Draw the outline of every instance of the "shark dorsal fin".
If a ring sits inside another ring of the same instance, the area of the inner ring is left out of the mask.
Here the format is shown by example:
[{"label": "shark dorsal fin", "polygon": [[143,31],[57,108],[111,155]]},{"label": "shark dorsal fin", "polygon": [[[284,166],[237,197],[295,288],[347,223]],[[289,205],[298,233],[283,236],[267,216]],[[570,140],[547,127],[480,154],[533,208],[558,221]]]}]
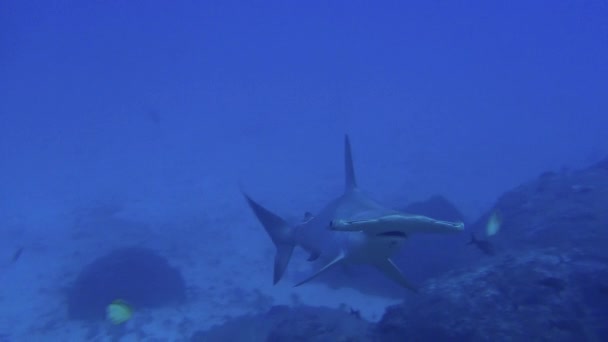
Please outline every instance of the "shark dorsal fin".
[{"label": "shark dorsal fin", "polygon": [[345,159],[345,192],[349,192],[357,187],[352,157],[350,140],[348,135],[345,135],[345,143],[344,147]]}]

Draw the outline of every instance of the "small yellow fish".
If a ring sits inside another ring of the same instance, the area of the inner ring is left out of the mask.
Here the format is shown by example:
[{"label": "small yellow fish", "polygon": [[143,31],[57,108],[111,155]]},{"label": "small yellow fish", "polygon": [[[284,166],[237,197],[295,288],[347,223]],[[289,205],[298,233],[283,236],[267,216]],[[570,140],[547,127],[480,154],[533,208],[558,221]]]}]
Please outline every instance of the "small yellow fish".
[{"label": "small yellow fish", "polygon": [[494,235],[499,232],[502,222],[502,218],[500,212],[496,209],[491,215],[488,220],[486,227],[486,236],[490,237]]},{"label": "small yellow fish", "polygon": [[122,300],[117,299],[107,306],[106,311],[106,316],[108,320],[117,325],[125,322],[129,320],[132,316],[133,310],[129,304]]}]

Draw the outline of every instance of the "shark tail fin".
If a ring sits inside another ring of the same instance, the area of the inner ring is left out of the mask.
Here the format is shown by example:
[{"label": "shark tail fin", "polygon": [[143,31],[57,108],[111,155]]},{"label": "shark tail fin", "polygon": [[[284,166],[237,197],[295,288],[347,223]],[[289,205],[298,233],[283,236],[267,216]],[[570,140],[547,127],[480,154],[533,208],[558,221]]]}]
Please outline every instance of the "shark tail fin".
[{"label": "shark tail fin", "polygon": [[348,135],[345,135],[345,143],[344,147],[345,159],[345,192],[348,192],[358,187],[357,186],[354,169],[351,148],[350,140]]},{"label": "shark tail fin", "polygon": [[294,229],[283,219],[262,206],[249,197],[247,194],[243,193],[249,205],[258,219],[262,224],[275,245],[276,251],[274,262],[274,266],[273,283],[276,284],[280,281],[287,267],[295,246]]}]

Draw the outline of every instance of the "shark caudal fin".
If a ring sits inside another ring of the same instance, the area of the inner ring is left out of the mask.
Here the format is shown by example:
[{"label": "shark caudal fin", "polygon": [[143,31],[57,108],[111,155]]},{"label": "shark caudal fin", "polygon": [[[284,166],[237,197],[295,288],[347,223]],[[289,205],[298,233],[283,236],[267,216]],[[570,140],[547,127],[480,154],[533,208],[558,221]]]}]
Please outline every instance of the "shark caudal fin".
[{"label": "shark caudal fin", "polygon": [[358,187],[357,186],[354,169],[351,148],[350,140],[348,135],[345,135],[345,144],[344,148],[345,158],[344,160],[345,164],[345,192],[348,192]]},{"label": "shark caudal fin", "polygon": [[277,284],[282,277],[286,269],[294,249],[295,245],[293,228],[290,227],[287,222],[277,215],[273,213],[256,202],[243,192],[243,194],[254,213],[263,226],[275,245],[276,251],[274,262],[273,284]]}]

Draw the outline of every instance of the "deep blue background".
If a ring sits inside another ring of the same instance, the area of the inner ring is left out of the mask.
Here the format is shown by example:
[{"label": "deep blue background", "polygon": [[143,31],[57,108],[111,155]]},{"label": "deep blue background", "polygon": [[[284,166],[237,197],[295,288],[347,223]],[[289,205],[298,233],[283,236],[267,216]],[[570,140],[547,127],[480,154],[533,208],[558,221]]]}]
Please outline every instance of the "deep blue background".
[{"label": "deep blue background", "polygon": [[[247,2],[225,1],[2,1],[0,9],[0,205],[6,213],[22,213],[109,196],[129,199],[139,196],[159,205],[169,198],[194,198],[209,195],[195,192],[196,182],[223,179],[235,187],[220,189],[236,199],[239,180],[265,199],[294,197],[296,209],[306,211],[297,201],[312,203],[339,193],[341,185],[341,145],[343,133],[350,132],[361,185],[379,198],[394,204],[419,199],[436,192],[450,196],[472,217],[488,207],[499,193],[545,170],[586,165],[608,154],[608,4],[604,0],[586,1],[277,1]],[[294,192],[294,182],[303,186]]]}]

